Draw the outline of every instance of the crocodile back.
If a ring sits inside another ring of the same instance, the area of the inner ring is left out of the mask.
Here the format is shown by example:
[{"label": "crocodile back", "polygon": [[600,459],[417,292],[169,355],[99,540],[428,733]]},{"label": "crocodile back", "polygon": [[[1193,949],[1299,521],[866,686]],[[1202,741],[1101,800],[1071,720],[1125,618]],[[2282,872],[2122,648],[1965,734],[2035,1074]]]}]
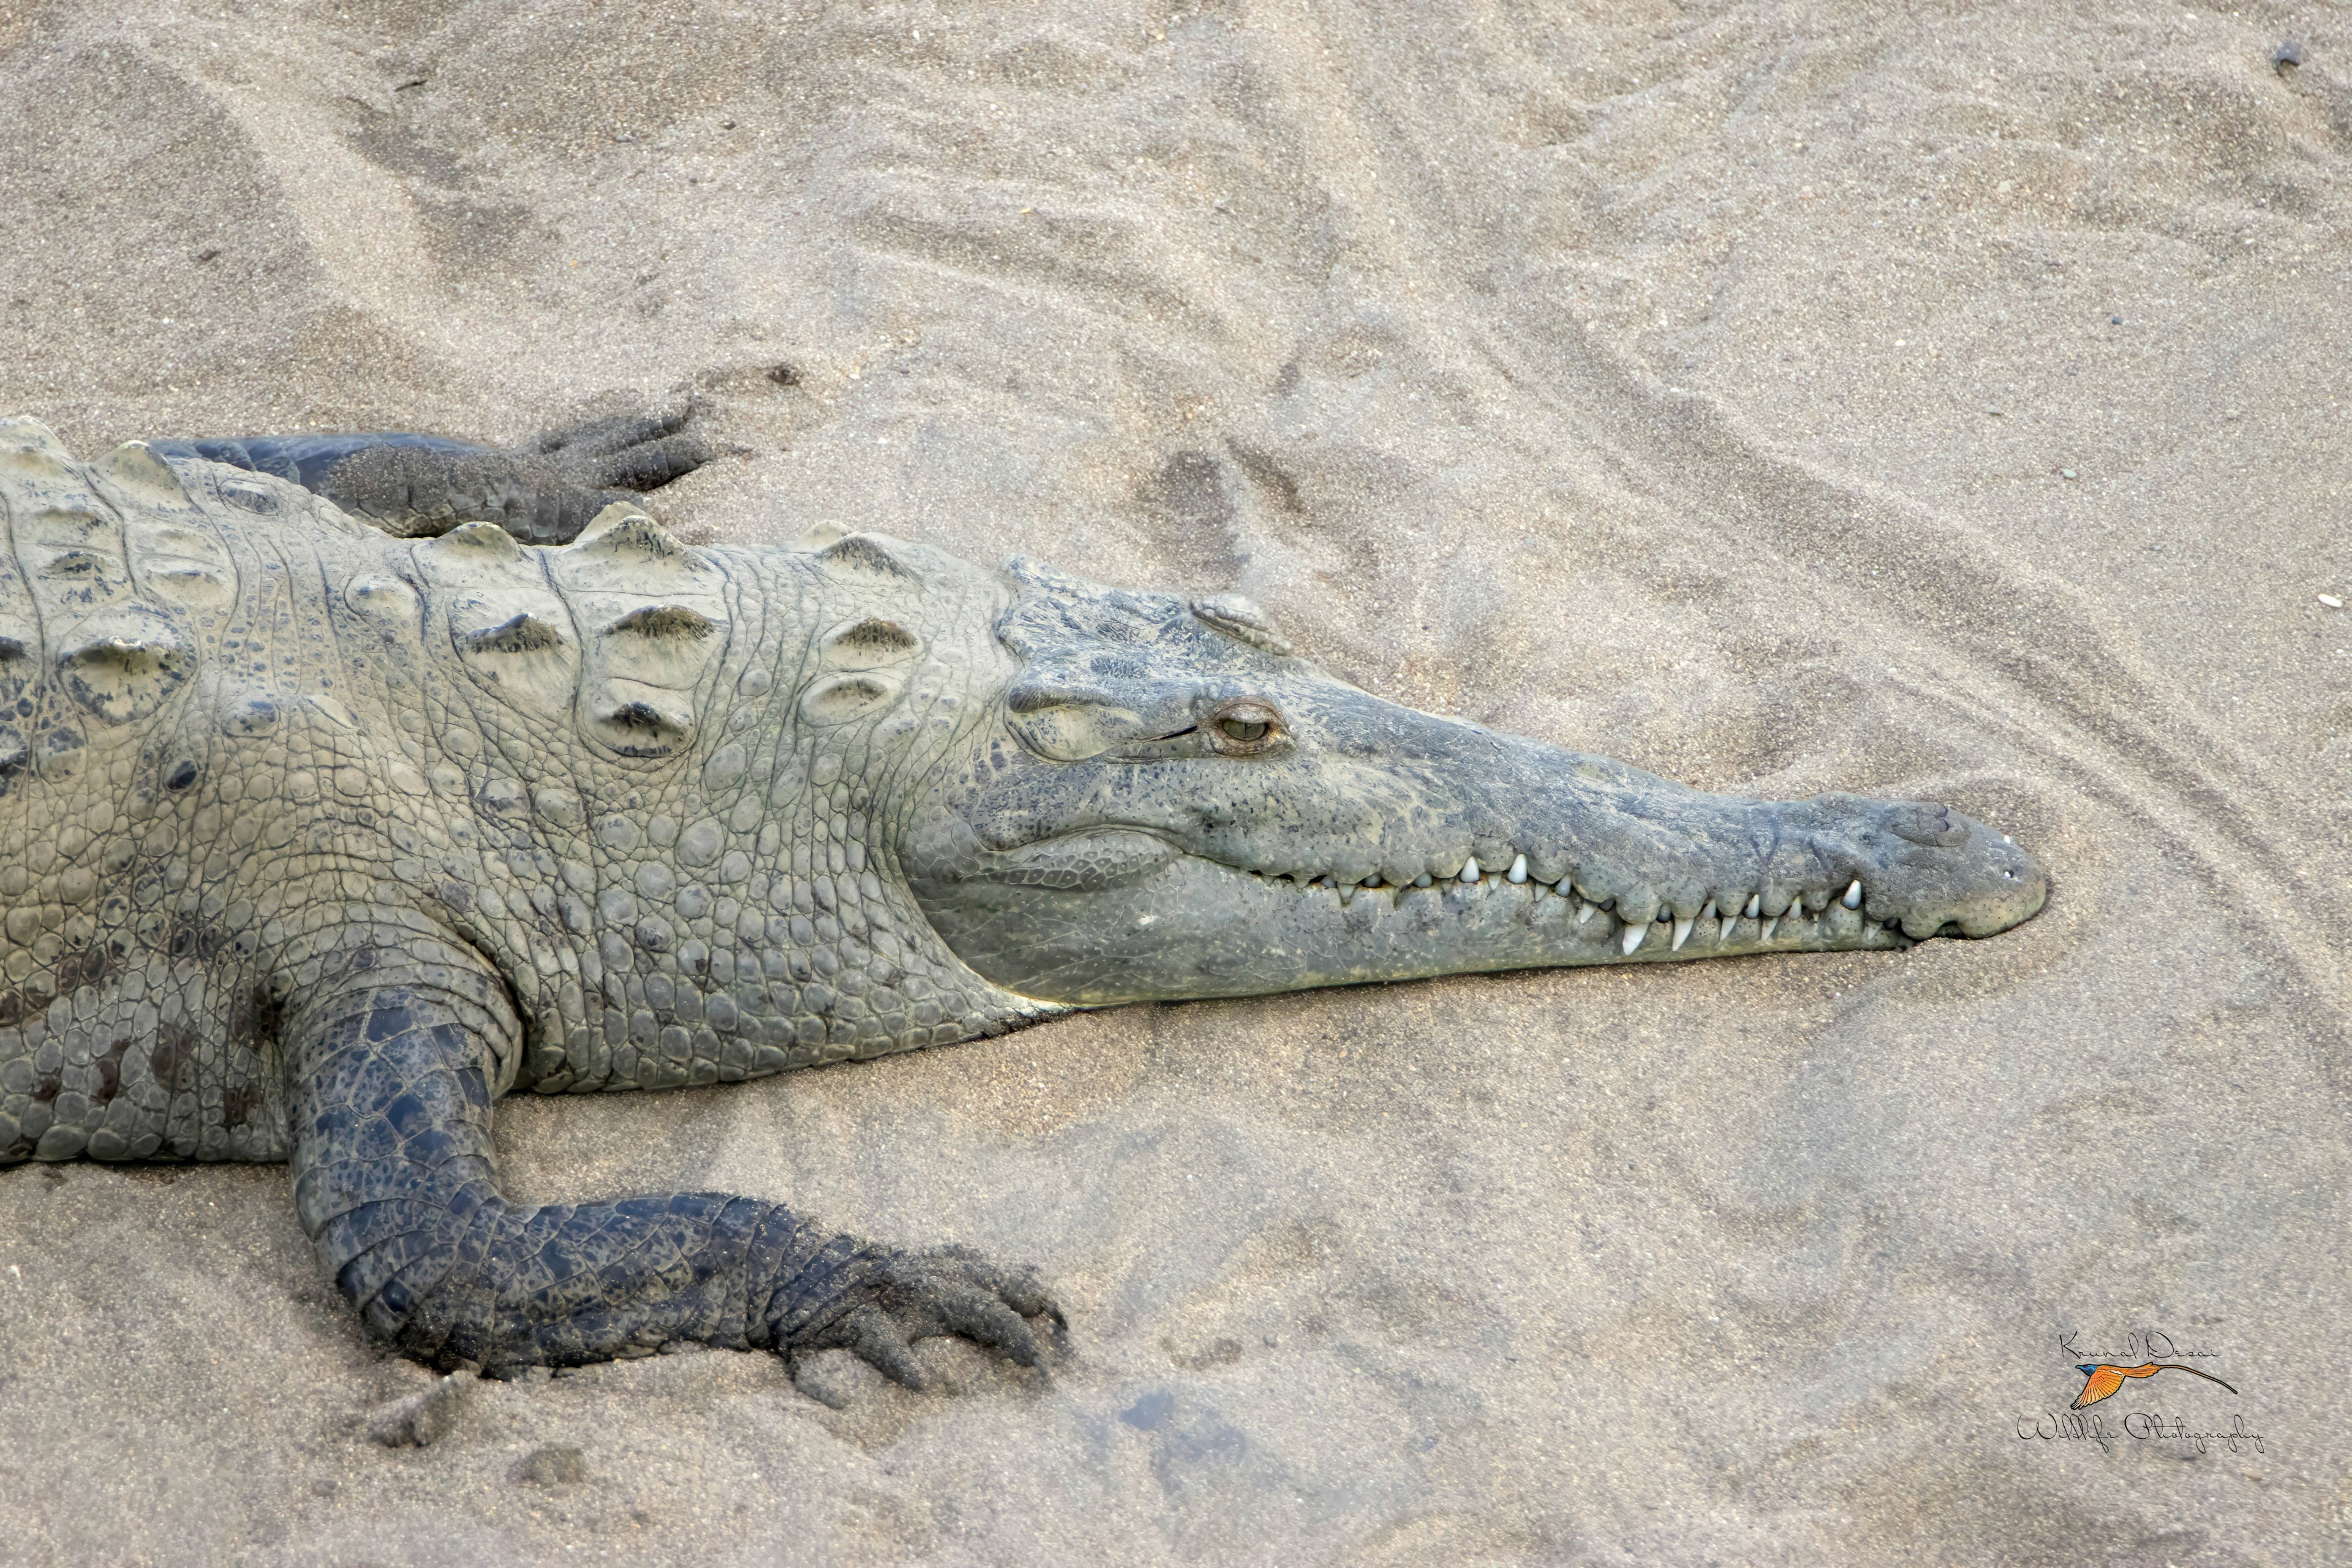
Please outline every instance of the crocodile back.
[{"label": "crocodile back", "polygon": [[[233,868],[268,827],[261,813],[224,813],[194,789],[207,762],[198,731],[254,732],[276,724],[273,707],[235,700],[265,657],[293,669],[320,664],[322,630],[295,615],[257,637],[236,551],[216,514],[256,518],[299,510],[299,524],[366,550],[363,529],[281,480],[212,469],[192,489],[148,447],[128,443],[92,463],[78,463],[37,421],[13,418],[0,426],[0,1158],[280,1157],[285,1143],[267,993],[256,981],[257,921],[228,919]],[[198,706],[219,723],[189,723]],[[298,574],[282,560],[261,574]]]}]

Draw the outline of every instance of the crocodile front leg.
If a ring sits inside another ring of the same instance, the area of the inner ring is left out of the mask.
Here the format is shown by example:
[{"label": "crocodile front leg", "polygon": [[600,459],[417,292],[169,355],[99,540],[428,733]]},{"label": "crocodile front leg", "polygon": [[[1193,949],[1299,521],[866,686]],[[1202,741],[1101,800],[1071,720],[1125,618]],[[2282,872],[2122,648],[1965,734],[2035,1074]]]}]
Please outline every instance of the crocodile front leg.
[{"label": "crocodile front leg", "polygon": [[510,1204],[499,1189],[485,1068],[514,1037],[515,1021],[493,991],[444,969],[395,977],[372,966],[363,986],[346,986],[303,1009],[288,1031],[295,1192],[302,1225],[372,1333],[408,1356],[442,1368],[467,1360],[490,1372],[530,1364],[573,1365],[646,1352],[674,1340],[782,1352],[845,1346],[902,1384],[925,1385],[909,1342],[936,1334],[961,1334],[1030,1366],[1039,1359],[1038,1327],[1062,1318],[1033,1270],[1000,1268],[966,1248],[904,1251],[831,1231],[779,1205],[716,1192],[652,1195],[604,1204],[537,1207]]}]

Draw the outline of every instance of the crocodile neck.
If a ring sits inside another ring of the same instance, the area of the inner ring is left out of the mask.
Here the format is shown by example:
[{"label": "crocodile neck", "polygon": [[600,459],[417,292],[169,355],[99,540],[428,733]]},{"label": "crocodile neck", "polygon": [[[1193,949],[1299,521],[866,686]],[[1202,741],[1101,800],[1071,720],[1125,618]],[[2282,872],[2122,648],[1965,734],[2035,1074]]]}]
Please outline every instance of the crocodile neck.
[{"label": "crocodile neck", "polygon": [[[415,765],[433,809],[418,814],[418,850],[394,869],[509,978],[526,1037],[511,1081],[545,1093],[720,1081],[992,1035],[1059,1010],[1005,992],[971,971],[930,929],[898,868],[906,802],[890,788],[968,740],[982,683],[1002,677],[989,626],[1001,592],[988,575],[944,560],[917,581],[800,551],[696,551],[693,584],[663,581],[660,563],[636,563],[628,595],[564,578],[561,552],[520,552],[524,568],[543,567],[582,658],[515,679],[513,655],[469,653],[467,639],[510,623],[511,602],[436,593],[438,542],[407,547],[422,601],[416,691],[383,690],[383,707],[425,714]],[[711,624],[688,647],[606,650],[614,623],[688,609]],[[619,728],[599,718],[635,703],[669,714]]]}]

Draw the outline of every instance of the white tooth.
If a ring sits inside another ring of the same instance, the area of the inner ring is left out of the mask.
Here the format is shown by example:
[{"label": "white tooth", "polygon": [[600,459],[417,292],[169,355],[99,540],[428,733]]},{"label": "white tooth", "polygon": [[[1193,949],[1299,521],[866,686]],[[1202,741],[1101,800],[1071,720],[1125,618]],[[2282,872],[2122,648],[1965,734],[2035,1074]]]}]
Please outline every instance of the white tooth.
[{"label": "white tooth", "polygon": [[1459,873],[1459,879],[1465,883],[1475,883],[1481,879],[1478,865],[1474,856],[1467,859]]},{"label": "white tooth", "polygon": [[1428,873],[1424,872],[1416,878],[1412,886],[1425,889],[1433,885],[1433,878]]},{"label": "white tooth", "polygon": [[1674,922],[1674,931],[1671,951],[1679,951],[1686,941],[1696,922],[1692,918],[1677,917]]},{"label": "white tooth", "polygon": [[1864,894],[1863,886],[1858,879],[1853,880],[1846,890],[1842,900],[1844,907],[1850,910],[1860,908],[1863,902]]},{"label": "white tooth", "polygon": [[1507,879],[1513,884],[1524,884],[1528,879],[1528,874],[1526,858],[1523,854],[1516,857],[1507,873]]},{"label": "white tooth", "polygon": [[1339,898],[1343,907],[1349,905],[1357,890],[1356,883],[1349,882],[1340,882],[1339,886]]},{"label": "white tooth", "polygon": [[1717,941],[1718,946],[1727,943],[1731,939],[1734,929],[1738,922],[1739,917],[1735,914],[1724,918],[1719,925]]},{"label": "white tooth", "polygon": [[1597,906],[1589,901],[1580,900],[1575,922],[1579,927],[1587,922],[1597,911]]},{"label": "white tooth", "polygon": [[1756,919],[1760,916],[1760,894],[1750,896],[1742,912],[1744,918]]},{"label": "white tooth", "polygon": [[1647,924],[1627,924],[1622,931],[1621,941],[1622,950],[1624,954],[1630,956],[1640,947],[1647,933]]}]

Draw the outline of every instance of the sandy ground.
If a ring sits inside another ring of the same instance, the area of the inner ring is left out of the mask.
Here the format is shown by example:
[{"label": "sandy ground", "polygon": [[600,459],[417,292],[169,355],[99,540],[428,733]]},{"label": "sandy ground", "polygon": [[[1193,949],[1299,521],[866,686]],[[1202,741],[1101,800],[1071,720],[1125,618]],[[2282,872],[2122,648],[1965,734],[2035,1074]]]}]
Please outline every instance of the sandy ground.
[{"label": "sandy ground", "polygon": [[[778,540],[834,518],[990,559],[1024,550],[1120,584],[1245,589],[1331,668],[1381,693],[1751,794],[1844,787],[1948,799],[2010,829],[2053,870],[2052,908],[2017,934],[1901,953],[1538,974],[1085,1016],[998,1042],[741,1088],[506,1107],[500,1134],[515,1186],[539,1199],[729,1186],[906,1240],[961,1239],[1043,1264],[1072,1309],[1074,1358],[1040,1381],[934,1341],[952,1397],[871,1385],[840,1414],[800,1394],[772,1359],[705,1352],[471,1390],[439,1442],[394,1452],[366,1439],[364,1413],[429,1378],[369,1346],[301,1241],[280,1168],[0,1172],[0,1556],[11,1563],[2313,1563],[2352,1556],[2352,1409],[2344,1372],[2352,672],[2352,10],[2314,4],[1211,4],[33,5],[0,0],[0,405],[47,420],[85,454],[133,436],[394,426],[502,439],[577,413],[701,392],[737,456],[663,493],[656,510],[695,537]],[[2103,1440],[2062,1435],[2077,1360],[2147,1360],[2149,1332],[2239,1391],[2169,1373],[2105,1404]]]}]

